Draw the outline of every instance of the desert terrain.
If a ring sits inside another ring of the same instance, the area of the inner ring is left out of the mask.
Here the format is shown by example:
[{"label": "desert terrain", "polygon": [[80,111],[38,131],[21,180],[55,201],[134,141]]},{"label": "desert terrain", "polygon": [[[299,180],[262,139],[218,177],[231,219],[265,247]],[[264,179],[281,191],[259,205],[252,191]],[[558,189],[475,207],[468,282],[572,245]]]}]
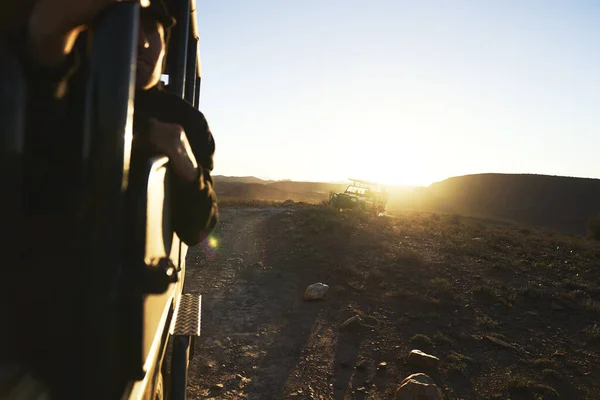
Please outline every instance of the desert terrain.
[{"label": "desert terrain", "polygon": [[[392,399],[400,382],[407,376],[421,371],[431,377],[446,399],[594,399],[600,397],[600,244],[586,237],[508,222],[449,213],[406,210],[382,217],[371,217],[358,212],[340,211],[324,205],[246,201],[230,202],[221,209],[221,221],[213,236],[213,246],[205,245],[189,249],[186,292],[203,294],[202,335],[196,343],[189,378],[189,397],[201,399]],[[428,369],[407,361],[407,355],[415,348],[440,359]],[[302,298],[307,286],[319,282],[329,285],[326,299],[308,302]],[[348,326],[340,326],[354,316]]]}]

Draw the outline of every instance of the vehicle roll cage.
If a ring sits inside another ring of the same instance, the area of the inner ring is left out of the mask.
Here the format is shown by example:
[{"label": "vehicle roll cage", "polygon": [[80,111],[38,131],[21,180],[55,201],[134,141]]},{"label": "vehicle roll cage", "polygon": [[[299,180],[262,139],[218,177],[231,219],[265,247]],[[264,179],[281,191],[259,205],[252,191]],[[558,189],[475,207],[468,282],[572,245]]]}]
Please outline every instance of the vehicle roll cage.
[{"label": "vehicle roll cage", "polygon": [[[78,288],[67,294],[74,309],[69,332],[73,337],[69,344],[71,350],[64,355],[69,371],[40,371],[42,376],[51,376],[46,383],[55,398],[116,399],[155,399],[159,391],[167,399],[186,399],[187,369],[193,348],[193,337],[199,335],[200,297],[183,294],[187,248],[172,230],[168,205],[170,201],[168,158],[135,159],[132,155],[135,68],[139,11],[139,5],[124,2],[113,5],[94,21],[86,48],[86,59],[70,94],[78,103],[75,134],[80,145],[74,155],[74,169],[80,178],[70,185],[78,194],[70,212],[55,215],[54,222],[60,225],[64,214],[76,222],[77,230],[64,238],[51,238],[58,253],[73,255],[70,270],[78,272],[65,278],[60,274],[52,275],[58,280],[69,279],[69,286],[50,280],[44,284],[49,291],[65,286]],[[0,51],[0,96],[2,103],[0,110],[0,158],[2,202],[3,237],[15,237],[14,228],[37,218],[24,205],[28,185],[33,185],[22,177],[24,168],[31,158],[25,145],[28,133],[26,122],[35,116],[27,116],[27,84],[17,58],[7,52]],[[166,65],[169,82],[166,88],[198,108],[201,82],[195,0],[167,0],[167,6],[178,23],[172,28]],[[3,266],[3,271],[26,287],[27,276],[35,276],[36,268],[59,268],[61,260],[50,254],[47,265],[28,268],[32,275],[22,273],[19,266],[24,262],[17,253],[13,264]],[[51,341],[61,336],[60,326],[31,332],[32,339],[41,334]],[[28,296],[42,308],[47,293],[24,291],[17,296]],[[0,312],[2,318],[13,312],[3,297]],[[6,250],[24,239],[19,237],[3,244]],[[188,324],[178,323],[178,317],[186,312]],[[58,135],[63,127],[54,127],[51,134]],[[33,315],[20,315],[24,318],[38,318]]]}]

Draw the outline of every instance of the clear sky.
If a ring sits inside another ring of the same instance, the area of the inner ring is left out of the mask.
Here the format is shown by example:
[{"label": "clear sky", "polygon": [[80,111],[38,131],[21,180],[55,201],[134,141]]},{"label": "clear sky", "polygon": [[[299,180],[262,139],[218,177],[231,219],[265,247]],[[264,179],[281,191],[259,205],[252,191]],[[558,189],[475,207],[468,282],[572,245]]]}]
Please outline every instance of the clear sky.
[{"label": "clear sky", "polygon": [[483,172],[532,173],[600,178],[600,1],[552,0],[451,0],[428,1],[378,0],[197,0],[203,76],[200,109],[205,113],[217,142],[214,174],[317,181],[337,181],[352,177],[398,184],[428,184],[452,176]]}]

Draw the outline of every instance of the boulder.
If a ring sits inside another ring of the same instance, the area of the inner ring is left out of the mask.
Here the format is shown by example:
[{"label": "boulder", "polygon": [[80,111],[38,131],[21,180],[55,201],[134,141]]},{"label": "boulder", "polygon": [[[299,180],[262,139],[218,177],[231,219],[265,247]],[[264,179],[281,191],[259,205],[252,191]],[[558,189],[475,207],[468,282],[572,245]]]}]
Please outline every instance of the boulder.
[{"label": "boulder", "polygon": [[421,373],[417,373],[409,376],[402,381],[397,389],[395,397],[396,400],[442,400],[442,395],[440,390],[432,379],[428,375]]},{"label": "boulder", "polygon": [[415,349],[409,353],[407,360],[408,363],[415,366],[429,369],[437,367],[440,359],[432,355],[427,354],[419,350]]}]

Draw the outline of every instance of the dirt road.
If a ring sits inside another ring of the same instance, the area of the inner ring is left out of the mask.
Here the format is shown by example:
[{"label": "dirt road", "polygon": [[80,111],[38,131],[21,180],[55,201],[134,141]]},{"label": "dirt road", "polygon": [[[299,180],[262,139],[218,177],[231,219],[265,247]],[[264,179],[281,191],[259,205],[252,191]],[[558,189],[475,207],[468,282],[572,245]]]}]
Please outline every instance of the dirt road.
[{"label": "dirt road", "polygon": [[[188,274],[186,278],[186,292],[203,294],[202,336],[195,346],[196,355],[190,370],[189,394],[191,398],[248,399],[320,398],[327,399],[345,399],[348,386],[363,386],[363,381],[350,385],[352,367],[357,360],[358,346],[350,337],[337,338],[337,323],[347,315],[331,308],[327,302],[306,302],[301,299],[306,286],[324,277],[314,271],[311,258],[291,247],[284,237],[286,215],[295,211],[281,208],[244,209],[224,209],[220,225],[214,235],[218,242],[214,249],[209,246],[191,249],[188,258]],[[372,398],[358,391],[359,398]]]},{"label": "dirt road", "polygon": [[[288,377],[296,367],[297,357],[312,327],[318,307],[309,307],[312,311],[299,316],[294,313],[300,306],[299,295],[302,289],[285,278],[280,263],[285,261],[277,251],[277,232],[269,231],[278,215],[289,211],[282,209],[223,209],[220,225],[213,236],[218,240],[216,246],[191,249],[188,258],[187,292],[195,292],[203,295],[202,336],[196,346],[196,355],[190,371],[190,394],[192,398],[232,398],[275,399],[285,397],[283,392]],[[217,384],[224,384],[224,389],[217,388]]]}]

